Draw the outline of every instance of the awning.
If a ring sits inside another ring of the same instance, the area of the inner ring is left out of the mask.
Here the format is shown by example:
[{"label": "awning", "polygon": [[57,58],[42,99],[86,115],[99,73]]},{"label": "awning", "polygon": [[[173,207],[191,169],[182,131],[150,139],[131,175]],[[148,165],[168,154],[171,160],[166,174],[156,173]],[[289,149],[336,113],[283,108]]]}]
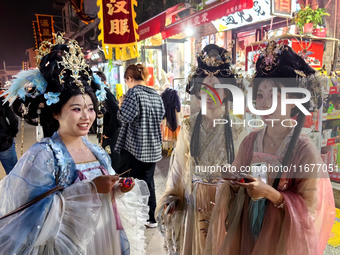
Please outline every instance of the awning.
[{"label": "awning", "polygon": [[165,27],[166,15],[166,11],[165,11],[139,25],[137,32],[139,35],[139,41],[145,39],[161,32]]},{"label": "awning", "polygon": [[229,15],[233,13],[241,11],[245,9],[249,9],[253,7],[253,0],[232,0],[220,3],[213,6],[204,10],[197,12],[166,27],[162,30],[162,38],[165,39],[177,34],[185,31],[185,28],[190,27],[200,26],[201,25]]},{"label": "awning", "polygon": [[180,11],[184,9],[185,9],[185,4],[181,3],[180,3],[164,11],[139,25],[137,32],[139,35],[139,41],[143,40],[147,38],[157,34],[161,32],[165,29],[166,20],[167,16],[175,14]]}]

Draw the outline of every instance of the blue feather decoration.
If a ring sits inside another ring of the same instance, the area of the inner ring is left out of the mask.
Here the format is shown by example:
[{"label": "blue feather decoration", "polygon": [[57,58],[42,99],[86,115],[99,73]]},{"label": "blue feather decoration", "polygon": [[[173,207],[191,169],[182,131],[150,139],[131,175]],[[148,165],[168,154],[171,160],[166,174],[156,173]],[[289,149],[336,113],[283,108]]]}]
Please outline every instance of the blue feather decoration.
[{"label": "blue feather decoration", "polygon": [[11,85],[8,90],[4,93],[5,97],[5,101],[9,101],[11,105],[19,96],[24,102],[26,97],[35,97],[39,95],[44,94],[46,90],[47,84],[46,80],[43,77],[39,69],[34,69],[30,70],[26,70],[20,71],[15,77],[16,78],[12,80]]}]

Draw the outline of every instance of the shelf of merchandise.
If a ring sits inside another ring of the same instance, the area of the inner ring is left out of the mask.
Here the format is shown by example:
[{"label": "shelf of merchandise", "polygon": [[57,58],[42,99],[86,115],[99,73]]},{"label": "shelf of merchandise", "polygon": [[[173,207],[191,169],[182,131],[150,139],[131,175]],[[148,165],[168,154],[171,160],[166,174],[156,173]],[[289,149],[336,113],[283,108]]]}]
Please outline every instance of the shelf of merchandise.
[{"label": "shelf of merchandise", "polygon": [[340,182],[340,172],[330,172],[329,174],[331,181],[338,182]]},{"label": "shelf of merchandise", "polygon": [[331,138],[330,138],[326,140],[322,140],[322,142],[321,146],[323,147],[333,145],[340,143],[340,136],[335,137]]},{"label": "shelf of merchandise", "polygon": [[[333,164],[334,165],[337,156],[333,154],[335,154],[340,155],[336,152],[339,148],[340,140],[340,136],[336,136],[328,139],[323,139],[321,143],[321,147],[332,146],[333,150],[331,154],[333,156],[331,156]],[[335,111],[324,113],[322,115],[322,122],[331,120],[335,120],[340,119],[340,110],[333,110]],[[338,167],[337,170],[338,171],[329,172],[329,174],[331,181],[336,182],[340,182],[340,172]],[[328,95],[332,95],[339,94],[340,97],[340,86],[335,86],[333,87],[329,87]]]}]

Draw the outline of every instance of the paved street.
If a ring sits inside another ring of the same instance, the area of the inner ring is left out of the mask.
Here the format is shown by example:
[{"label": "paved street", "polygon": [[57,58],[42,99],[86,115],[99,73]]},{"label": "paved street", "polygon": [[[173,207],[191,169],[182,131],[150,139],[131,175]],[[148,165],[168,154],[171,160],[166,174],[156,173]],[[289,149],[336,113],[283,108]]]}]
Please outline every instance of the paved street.
[{"label": "paved street", "polygon": [[[163,238],[157,229],[147,229],[145,232],[147,239],[146,255],[151,255],[155,254],[159,255],[164,255],[166,254],[163,248]],[[156,196],[158,200],[165,189],[165,180],[167,175],[169,162],[169,157],[164,156],[162,160],[156,164],[155,176]],[[24,140],[24,152],[35,142],[35,127],[29,125],[25,123]],[[337,249],[327,245],[324,255],[335,255],[340,254],[340,245]],[[17,136],[16,141],[16,145],[18,157],[20,157],[21,137],[21,129]],[[0,169],[0,180],[5,176],[5,172],[1,164]],[[92,142],[96,142],[96,139],[94,135],[90,135],[89,138]]]}]

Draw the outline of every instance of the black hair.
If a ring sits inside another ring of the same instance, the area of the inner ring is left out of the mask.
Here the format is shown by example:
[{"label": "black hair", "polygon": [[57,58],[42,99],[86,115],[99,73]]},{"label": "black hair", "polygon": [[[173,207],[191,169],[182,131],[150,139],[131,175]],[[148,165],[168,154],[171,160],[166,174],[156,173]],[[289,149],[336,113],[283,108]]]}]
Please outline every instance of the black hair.
[{"label": "black hair", "polygon": [[[68,68],[63,74],[63,83],[60,82],[59,75],[64,68],[60,63],[65,52],[70,52],[67,44],[57,44],[52,48],[50,53],[44,56],[41,60],[39,68],[42,75],[46,81],[47,85],[45,93],[50,92],[59,92],[59,102],[49,105],[47,105],[43,94],[33,97],[25,97],[25,101],[19,98],[14,101],[13,105],[13,109],[16,114],[21,117],[23,112],[22,106],[28,107],[28,111],[24,118],[29,124],[36,125],[38,122],[38,117],[40,118],[40,124],[42,125],[45,137],[50,137],[59,127],[59,123],[53,116],[61,113],[62,108],[68,101],[71,97],[83,94],[78,85],[76,85],[74,78],[71,77],[72,73]],[[95,111],[98,112],[98,102],[94,92],[100,88],[100,85],[96,84],[92,76],[92,72],[89,68],[85,68],[86,71],[79,71],[80,78],[79,79],[83,86],[85,94],[89,95],[93,103]],[[39,116],[38,115],[38,109],[42,110]],[[88,84],[89,79],[92,81]]]},{"label": "black hair", "polygon": [[173,132],[177,129],[178,125],[177,124],[177,117],[176,112],[180,112],[181,106],[181,104],[180,99],[176,90],[170,88],[166,88],[166,89],[161,95],[162,100],[165,108],[165,118],[167,122],[167,127]]},{"label": "black hair", "polygon": [[[220,80],[224,79],[228,79],[230,83],[237,84],[236,80],[230,69],[230,65],[227,59],[227,53],[226,49],[225,49],[213,44],[208,44],[210,45],[205,46],[201,53],[197,58],[198,65],[196,70],[193,76],[189,80],[186,90],[188,93],[193,94],[198,98],[201,98],[199,96],[202,84],[201,82],[194,82],[205,78],[212,74],[215,77]],[[225,114],[225,118],[229,122],[223,126],[225,126],[225,147],[227,155],[227,161],[231,164],[234,160],[235,157],[232,130],[230,124],[230,118],[227,104],[231,99],[229,92],[223,100],[226,109]],[[197,165],[200,153],[200,144],[199,137],[202,120],[202,114],[200,110],[196,119],[192,132],[190,147],[191,155],[194,159]],[[205,56],[214,59],[219,59],[221,64],[208,65],[210,64],[201,59]]]},{"label": "black hair", "polygon": [[101,71],[97,71],[96,73],[100,78],[102,82],[106,82],[107,78],[106,80],[106,75],[102,72]]},{"label": "black hair", "polygon": [[[258,88],[260,83],[267,79],[272,81],[276,86],[293,87],[298,87],[301,79],[297,79],[298,75],[297,72],[303,72],[305,76],[307,76],[315,74],[315,70],[306,63],[304,59],[299,56],[291,47],[287,46],[283,46],[281,53],[277,55],[277,64],[272,66],[269,70],[265,70],[265,56],[260,56],[256,64],[256,71],[255,78],[253,84],[253,99],[257,98],[256,97]],[[305,120],[305,116],[303,112],[298,108],[294,107],[291,113],[291,117],[297,116],[297,125],[295,126],[293,134],[287,149],[283,158],[282,165],[285,166],[288,164],[291,159],[291,156],[294,151],[294,148],[298,138],[304,125]],[[283,172],[279,172],[273,184],[273,188],[277,189],[282,173]],[[306,109],[310,109],[310,102],[307,102],[303,105]],[[318,107],[321,105],[322,97],[318,98]],[[278,78],[293,78],[285,81]],[[311,81],[307,81],[307,88],[311,85]],[[276,78],[279,82],[279,83],[272,79],[272,78]]]}]

